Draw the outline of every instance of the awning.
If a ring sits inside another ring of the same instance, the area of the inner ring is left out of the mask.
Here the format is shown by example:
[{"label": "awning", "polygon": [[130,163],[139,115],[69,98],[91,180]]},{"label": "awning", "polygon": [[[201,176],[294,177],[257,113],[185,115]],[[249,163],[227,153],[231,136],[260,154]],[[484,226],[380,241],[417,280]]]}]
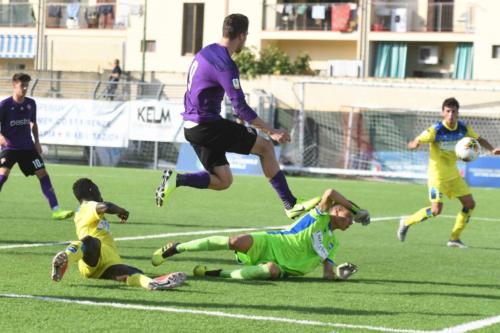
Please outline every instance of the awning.
[{"label": "awning", "polygon": [[36,51],[36,37],[33,35],[20,35],[4,34],[0,34],[0,58],[34,58]]}]

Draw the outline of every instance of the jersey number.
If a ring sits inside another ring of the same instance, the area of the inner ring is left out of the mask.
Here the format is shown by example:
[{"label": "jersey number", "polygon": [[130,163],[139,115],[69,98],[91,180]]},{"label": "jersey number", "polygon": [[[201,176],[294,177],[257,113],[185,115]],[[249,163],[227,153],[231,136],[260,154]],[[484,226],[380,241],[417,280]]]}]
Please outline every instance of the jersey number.
[{"label": "jersey number", "polygon": [[39,168],[43,167],[43,166],[42,162],[38,159],[36,159],[32,161],[33,164],[35,168]]},{"label": "jersey number", "polygon": [[198,62],[195,60],[194,60],[190,68],[189,72],[187,86],[189,92],[191,90],[191,86],[193,78],[198,66]]}]

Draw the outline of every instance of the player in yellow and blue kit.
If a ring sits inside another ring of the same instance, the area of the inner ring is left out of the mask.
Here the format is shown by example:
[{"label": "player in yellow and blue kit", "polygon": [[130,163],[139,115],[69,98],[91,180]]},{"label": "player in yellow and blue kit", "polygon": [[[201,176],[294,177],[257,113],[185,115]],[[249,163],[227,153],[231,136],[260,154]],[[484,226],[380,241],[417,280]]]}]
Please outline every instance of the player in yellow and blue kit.
[{"label": "player in yellow and blue kit", "polygon": [[258,232],[233,237],[221,236],[213,236],[184,243],[170,243],[159,249],[153,254],[152,263],[156,266],[161,264],[169,257],[181,252],[202,251],[229,250],[235,251],[239,262],[244,264],[245,268],[234,270],[208,270],[205,266],[199,265],[194,268],[194,274],[198,276],[217,276],[238,279],[275,279],[289,275],[296,276],[304,275],[312,271],[321,264],[323,265],[323,276],[327,279],[339,278],[345,280],[357,270],[355,265],[348,263],[336,266],[335,258],[339,245],[336,235],[337,230],[343,231],[349,228],[353,221],[366,225],[370,223],[370,217],[368,212],[359,208],[335,190],[331,189],[325,191],[318,205],[300,218],[297,222],[280,231]]},{"label": "player in yellow and blue kit", "polygon": [[442,198],[444,194],[450,198],[458,198],[463,206],[461,211],[457,215],[454,227],[447,245],[451,247],[465,248],[464,243],[459,238],[469,220],[475,206],[475,202],[467,184],[461,176],[456,165],[455,144],[464,137],[471,137],[478,140],[481,146],[494,154],[500,154],[500,149],[494,149],[488,141],[477,134],[471,126],[458,119],[459,102],[454,98],[447,98],[442,105],[442,121],[431,126],[414,139],[408,143],[408,148],[412,150],[417,149],[421,143],[430,143],[430,155],[428,169],[428,183],[430,206],[421,209],[409,217],[401,219],[397,235],[400,241],[404,241],[410,226],[440,214],[443,206]]},{"label": "player in yellow and blue kit", "polygon": [[87,278],[104,279],[110,279],[124,282],[128,285],[140,287],[151,290],[171,289],[182,283],[185,279],[185,273],[173,273],[152,279],[144,275],[141,270],[123,263],[113,238],[110,232],[110,224],[105,218],[104,213],[117,215],[123,224],[129,215],[128,211],[110,202],[104,202],[97,186],[89,179],[83,178],[76,181],[73,186],[74,195],[80,203],[80,207],[74,218],[78,241],[71,242],[67,249],[56,254],[52,263],[52,279],[57,282],[61,280],[70,262],[77,262],[81,275]]}]

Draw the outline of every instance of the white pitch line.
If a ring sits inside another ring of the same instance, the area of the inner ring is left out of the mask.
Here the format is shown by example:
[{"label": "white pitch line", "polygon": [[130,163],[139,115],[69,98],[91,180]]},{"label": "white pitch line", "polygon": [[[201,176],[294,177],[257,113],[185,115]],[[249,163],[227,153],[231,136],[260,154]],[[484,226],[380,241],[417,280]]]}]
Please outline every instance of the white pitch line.
[{"label": "white pitch line", "polygon": [[500,315],[484,319],[463,324],[457,326],[451,327],[444,329],[438,332],[441,333],[461,333],[468,332],[486,327],[500,323]]},{"label": "white pitch line", "polygon": [[104,302],[99,302],[80,300],[30,295],[14,294],[0,294],[0,297],[7,298],[38,300],[48,302],[69,303],[81,305],[127,309],[176,313],[182,313],[215,317],[221,317],[237,319],[241,319],[259,321],[264,321],[311,326],[316,326],[340,328],[353,329],[362,329],[382,332],[405,333],[429,333],[429,331],[414,330],[408,329],[397,329],[382,327],[363,325],[357,325],[338,323],[333,323],[308,320],[303,320],[266,316],[258,316],[233,313],[229,313],[218,311],[208,311],[192,309],[187,309],[172,307],[139,305],[126,303]]},{"label": "white pitch line", "polygon": [[[221,233],[243,232],[285,228],[287,226],[271,226],[273,227],[253,228],[236,228],[228,229],[210,230],[192,231],[188,232],[166,233],[140,236],[122,237],[115,238],[115,241],[122,241],[137,240],[152,239],[174,237],[180,236],[203,235],[207,235]],[[69,244],[72,241],[63,241],[59,242],[35,243],[3,245],[0,246],[0,250],[19,248],[30,248],[63,245]],[[398,220],[402,217],[400,216],[394,216],[390,217],[380,217],[371,219],[372,222],[378,222]],[[496,221],[500,222],[500,219],[481,217],[473,217],[474,220],[485,221]],[[440,215],[440,217],[447,218],[454,218],[457,216],[449,215]]]},{"label": "white pitch line", "polygon": [[[228,233],[250,231],[255,231],[269,229],[274,229],[277,227],[265,227],[263,228],[239,228],[212,230],[193,231],[187,232],[166,233],[149,235],[129,237],[124,237],[114,238],[115,241],[142,240],[147,239],[164,238],[181,236],[198,235],[204,235],[222,233]],[[72,241],[65,241],[61,242],[56,242],[24,244],[16,244],[0,246],[0,250],[7,249],[20,248],[24,248],[39,247],[48,246],[65,245],[70,243]]]}]

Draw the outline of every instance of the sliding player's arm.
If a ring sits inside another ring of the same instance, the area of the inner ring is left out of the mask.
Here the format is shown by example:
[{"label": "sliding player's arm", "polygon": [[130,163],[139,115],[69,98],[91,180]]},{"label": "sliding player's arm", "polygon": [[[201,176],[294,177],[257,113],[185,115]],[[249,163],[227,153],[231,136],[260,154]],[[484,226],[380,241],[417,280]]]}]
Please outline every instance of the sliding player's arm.
[{"label": "sliding player's arm", "polygon": [[123,208],[120,207],[110,202],[101,202],[96,205],[96,211],[99,215],[106,214],[112,214],[116,215],[120,218],[122,223],[126,221],[127,220],[129,216],[129,212]]},{"label": "sliding player's arm", "polygon": [[323,261],[323,278],[327,280],[333,280],[337,277],[336,276],[334,272],[334,264],[327,259]]},{"label": "sliding player's arm", "polygon": [[343,196],[343,195],[333,189],[327,189],[324,193],[318,207],[321,212],[327,212],[333,205],[338,204],[346,208],[353,214],[353,218],[355,222],[361,223],[364,225],[368,225],[370,222],[370,216],[367,210],[362,209],[357,205]]},{"label": "sliding player's arm", "polygon": [[327,280],[346,280],[355,273],[357,272],[357,266],[351,263],[344,263],[336,267],[329,259],[323,261],[323,278]]}]

